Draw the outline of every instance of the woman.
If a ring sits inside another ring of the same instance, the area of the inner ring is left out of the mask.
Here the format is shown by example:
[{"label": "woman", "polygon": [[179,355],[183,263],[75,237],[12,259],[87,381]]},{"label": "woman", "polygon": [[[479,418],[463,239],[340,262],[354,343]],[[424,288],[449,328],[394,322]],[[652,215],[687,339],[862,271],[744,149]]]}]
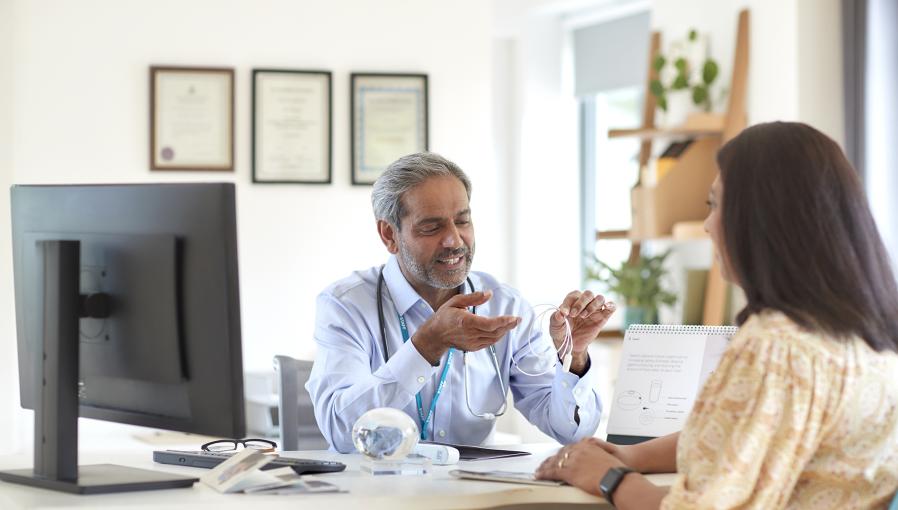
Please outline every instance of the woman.
[{"label": "woman", "polygon": [[[717,368],[703,388],[682,432],[633,446],[617,446],[592,438],[565,448],[539,466],[538,478],[562,480],[600,496],[600,481],[608,489],[618,477],[620,481],[610,498],[618,508],[885,508],[898,486],[898,290],[858,176],[835,142],[806,124],[777,122],[749,127],[718,152],[719,175],[712,186],[705,228],[710,235],[725,278],[744,289],[748,305],[737,315],[740,327]],[[639,473],[678,472],[670,491],[656,486]],[[637,473],[610,470],[623,465]]]}]

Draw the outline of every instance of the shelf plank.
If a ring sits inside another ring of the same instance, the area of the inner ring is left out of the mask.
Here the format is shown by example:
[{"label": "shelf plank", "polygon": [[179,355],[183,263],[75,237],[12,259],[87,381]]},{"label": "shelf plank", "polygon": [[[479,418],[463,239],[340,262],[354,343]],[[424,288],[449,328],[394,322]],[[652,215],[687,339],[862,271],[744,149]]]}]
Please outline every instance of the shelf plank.
[{"label": "shelf plank", "polygon": [[607,230],[603,231],[596,231],[596,240],[617,240],[622,239],[626,240],[630,239],[630,230]]},{"label": "shelf plank", "polygon": [[611,129],[608,133],[608,138],[621,138],[630,137],[645,140],[660,138],[671,138],[686,137],[690,138],[719,137],[723,135],[723,129],[707,128],[690,128],[683,127],[679,128],[666,128],[668,129],[654,128],[618,129]]},{"label": "shelf plank", "polygon": [[677,242],[710,239],[708,233],[704,231],[704,221],[685,221],[674,224],[671,235],[651,237],[639,237],[633,236],[629,230],[618,230],[596,231],[596,240],[629,240],[634,242],[649,241],[672,241]]}]

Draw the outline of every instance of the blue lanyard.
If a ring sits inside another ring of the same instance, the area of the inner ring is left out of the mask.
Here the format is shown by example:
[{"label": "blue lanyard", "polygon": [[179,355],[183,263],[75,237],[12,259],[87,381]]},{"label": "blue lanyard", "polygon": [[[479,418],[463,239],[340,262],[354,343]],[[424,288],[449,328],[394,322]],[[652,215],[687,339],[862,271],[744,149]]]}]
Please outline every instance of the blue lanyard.
[{"label": "blue lanyard", "polygon": [[[419,418],[421,425],[420,436],[421,440],[426,440],[426,430],[433,416],[437,403],[445,384],[447,375],[451,365],[454,348],[449,348],[446,363],[442,371],[438,385],[433,397],[429,411],[425,418],[420,390],[416,395],[416,401]],[[411,339],[403,316],[397,314],[404,343]]]}]

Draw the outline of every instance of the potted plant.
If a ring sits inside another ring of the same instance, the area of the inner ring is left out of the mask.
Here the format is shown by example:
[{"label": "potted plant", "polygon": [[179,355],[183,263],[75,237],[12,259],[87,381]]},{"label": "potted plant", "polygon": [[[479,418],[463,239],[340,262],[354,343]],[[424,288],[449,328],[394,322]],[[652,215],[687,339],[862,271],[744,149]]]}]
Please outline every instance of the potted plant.
[{"label": "potted plant", "polygon": [[650,324],[658,322],[658,306],[663,305],[673,305],[676,301],[676,295],[665,288],[662,281],[668,272],[663,266],[664,262],[670,254],[669,250],[659,255],[653,256],[641,255],[634,263],[624,262],[620,267],[614,268],[594,257],[595,265],[587,270],[587,278],[606,283],[610,292],[618,296],[625,305],[624,330],[631,324],[642,323]]},{"label": "potted plant", "polygon": [[707,54],[707,44],[704,38],[700,39],[698,32],[694,29],[689,31],[686,41],[676,41],[671,45],[667,55],[659,54],[653,59],[652,66],[658,77],[650,81],[650,91],[656,99],[658,108],[667,115],[667,124],[681,124],[688,113],[690,98],[693,105],[708,113],[712,110],[711,87],[719,73],[718,63]]}]

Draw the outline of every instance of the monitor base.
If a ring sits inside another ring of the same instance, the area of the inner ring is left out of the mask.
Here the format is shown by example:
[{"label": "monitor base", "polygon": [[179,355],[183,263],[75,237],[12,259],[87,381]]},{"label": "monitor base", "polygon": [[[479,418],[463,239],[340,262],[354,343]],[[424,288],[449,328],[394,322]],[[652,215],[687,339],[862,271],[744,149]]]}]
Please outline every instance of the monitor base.
[{"label": "monitor base", "polygon": [[199,478],[189,477],[162,472],[110,464],[78,466],[79,477],[77,481],[54,480],[35,475],[32,469],[25,469],[0,471],[0,480],[8,482],[75,494],[96,494],[191,487]]}]

